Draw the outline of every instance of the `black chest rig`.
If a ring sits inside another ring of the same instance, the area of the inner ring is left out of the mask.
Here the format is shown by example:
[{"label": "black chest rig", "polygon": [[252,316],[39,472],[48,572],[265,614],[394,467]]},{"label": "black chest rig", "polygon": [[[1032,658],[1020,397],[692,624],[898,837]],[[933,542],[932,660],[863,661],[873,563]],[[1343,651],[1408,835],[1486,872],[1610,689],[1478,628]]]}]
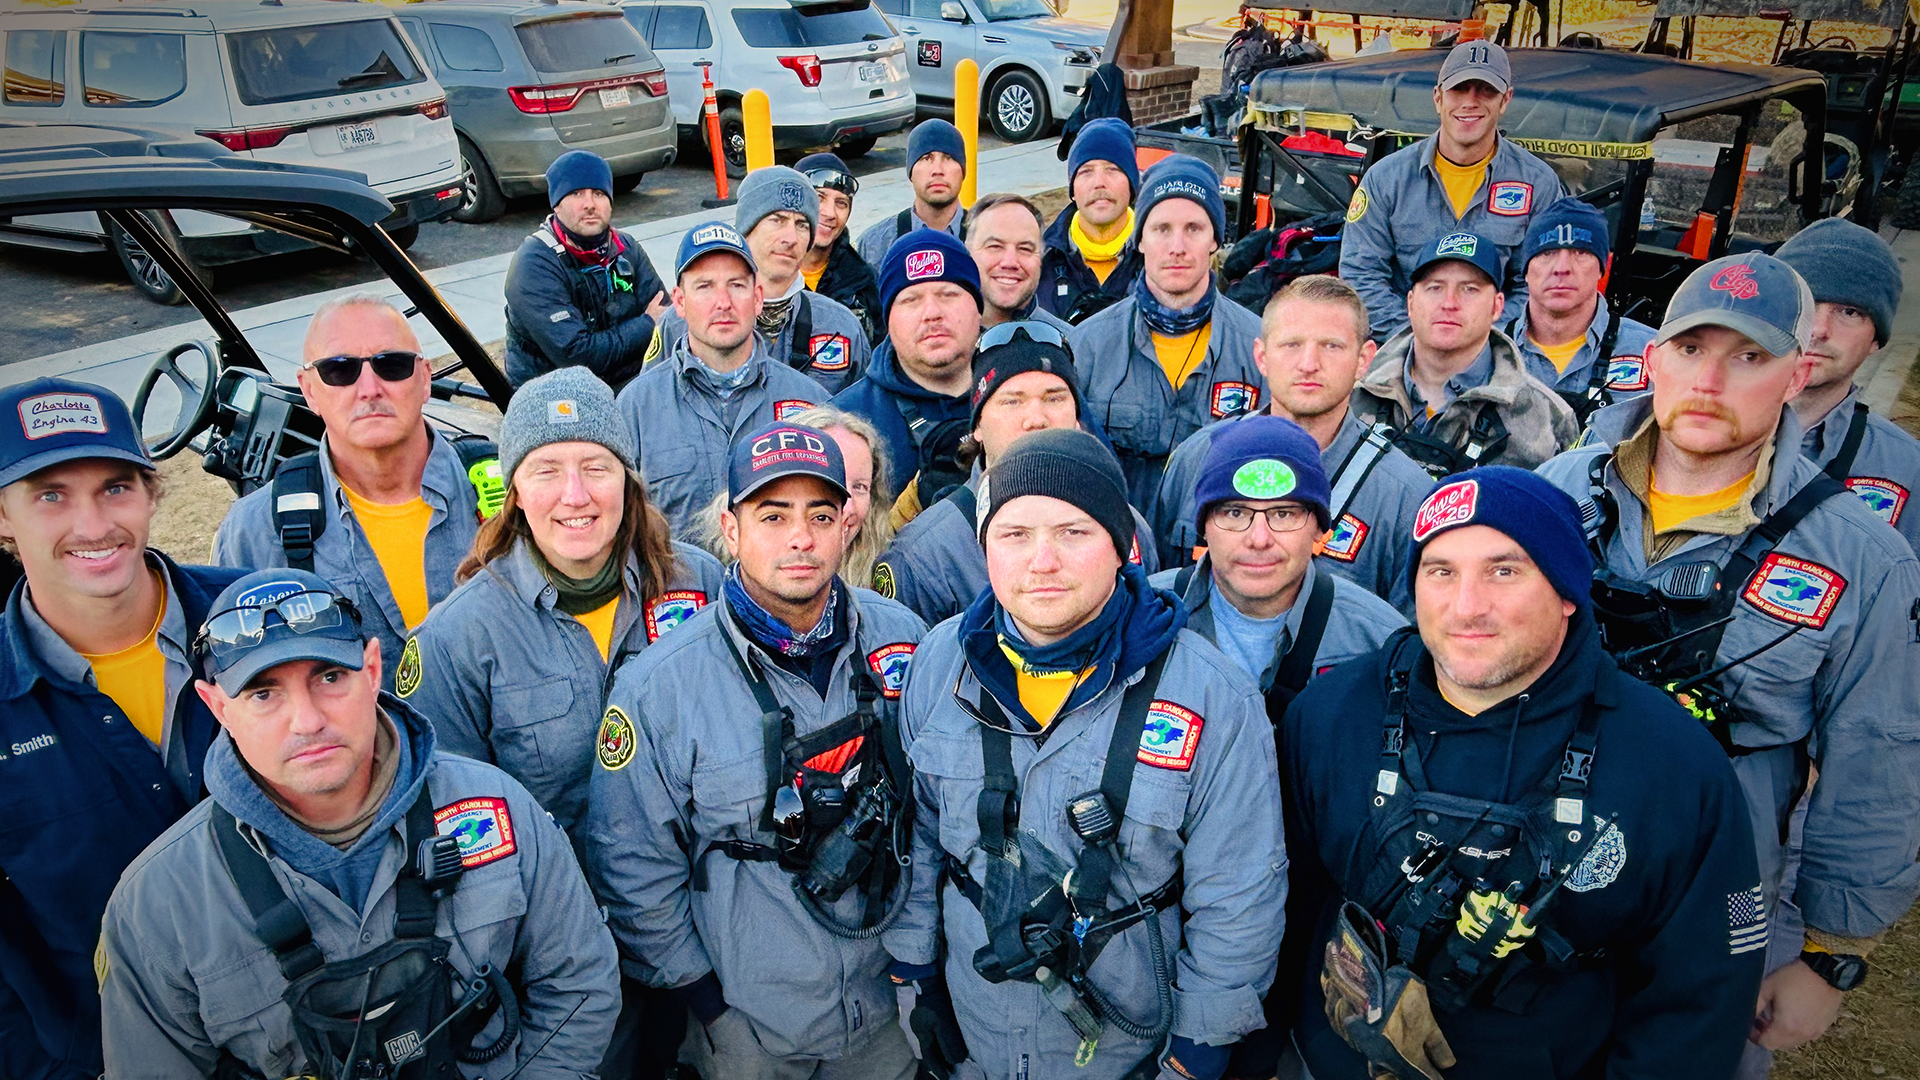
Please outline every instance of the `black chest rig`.
[{"label": "black chest rig", "polygon": [[[895,722],[881,715],[875,704],[880,692],[871,675],[856,662],[850,678],[856,711],[806,736],[797,735],[791,708],[779,704],[765,680],[741,652],[729,632],[722,637],[760,707],[768,793],[755,831],[772,836],[773,844],[739,838],[716,842],[696,859],[692,887],[703,892],[708,886],[703,860],[717,852],[742,861],[774,862],[793,875],[795,892],[811,918],[836,936],[857,940],[876,938],[903,913],[911,882],[911,776]],[[867,897],[859,922],[849,925],[826,908],[857,886]]]},{"label": "black chest rig", "polygon": [[1509,432],[1504,420],[1491,403],[1483,403],[1475,415],[1464,444],[1457,446],[1430,433],[1416,430],[1411,426],[1394,433],[1394,444],[1436,479],[1497,461],[1509,442]]},{"label": "black chest rig", "polygon": [[[964,862],[949,856],[947,872],[954,885],[981,914],[989,941],[971,958],[975,970],[990,983],[1034,982],[1082,1038],[1075,1064],[1085,1065],[1092,1057],[1105,1024],[1157,1046],[1171,1028],[1173,1013],[1171,970],[1157,913],[1178,904],[1182,881],[1178,875],[1144,895],[1126,876],[1118,839],[1138,757],[1140,738],[1168,656],[1163,652],[1124,695],[1108,747],[1099,788],[1068,800],[1065,811],[1070,827],[1084,844],[1077,866],[1071,866],[1040,844],[1021,842],[1019,782],[1013,766],[1011,722],[990,692],[983,694],[979,726],[985,777],[976,810],[982,851],[989,857],[985,886],[974,880]],[[1093,962],[1116,935],[1142,921],[1146,925],[1159,1003],[1155,1022],[1143,1025],[1128,1018],[1088,974]],[[1133,898],[1109,908],[1109,898],[1117,892]]]},{"label": "black chest rig", "polygon": [[[329,962],[314,941],[309,923],[282,889],[264,857],[240,835],[234,816],[216,803],[209,819],[223,861],[253,919],[253,933],[273,951],[288,985],[284,994],[309,1071],[328,1080],[459,1080],[458,1063],[489,1063],[512,1047],[520,1032],[519,1002],[506,975],[487,964],[463,980],[449,961],[449,942],[435,935],[437,904],[455,889],[464,871],[455,837],[436,835],[430,796],[425,785],[407,814],[406,835],[416,846],[416,857],[395,882],[397,913],[393,941],[359,957]],[[505,1028],[491,1045],[474,1048],[473,1041],[497,1011]],[[255,1076],[224,1052],[218,1077]]]},{"label": "black chest rig", "polygon": [[1542,918],[1562,886],[1584,867],[1588,854],[1618,840],[1612,819],[1602,820],[1588,812],[1586,795],[1597,742],[1598,702],[1589,694],[1563,753],[1559,772],[1534,788],[1523,804],[1504,804],[1450,795],[1430,785],[1421,754],[1406,726],[1407,699],[1416,657],[1412,631],[1401,631],[1389,646],[1390,664],[1380,763],[1367,821],[1347,868],[1343,887],[1349,900],[1364,906],[1385,937],[1385,964],[1403,966],[1425,982],[1432,1002],[1450,1012],[1477,1003],[1523,1014],[1543,982],[1597,957],[1580,954]]},{"label": "black chest rig", "polygon": [[1736,602],[1762,562],[1806,515],[1826,499],[1851,493],[1828,475],[1817,476],[1741,539],[1723,566],[1707,560],[1674,564],[1654,583],[1635,582],[1607,569],[1606,551],[1618,527],[1619,507],[1604,478],[1611,455],[1599,455],[1589,467],[1590,496],[1599,517],[1589,534],[1598,568],[1590,596],[1601,642],[1625,673],[1666,692],[1710,729],[1730,755],[1749,752],[1732,742],[1730,727],[1742,719],[1738,709],[1716,684],[1718,677],[1792,637],[1804,627],[1797,624],[1752,652],[1717,665],[1713,664]]}]

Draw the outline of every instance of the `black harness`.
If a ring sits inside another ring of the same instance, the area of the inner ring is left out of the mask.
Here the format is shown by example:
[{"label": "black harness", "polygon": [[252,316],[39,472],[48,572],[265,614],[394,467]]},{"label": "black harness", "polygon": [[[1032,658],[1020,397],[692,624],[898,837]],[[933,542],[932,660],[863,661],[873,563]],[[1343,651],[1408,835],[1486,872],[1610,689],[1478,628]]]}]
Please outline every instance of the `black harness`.
[{"label": "black harness", "polygon": [[[514,1044],[520,1029],[519,1005],[509,980],[499,970],[484,964],[463,980],[448,960],[449,942],[436,936],[437,904],[456,888],[463,871],[456,838],[437,836],[429,793],[425,785],[406,815],[406,835],[416,844],[417,859],[403,869],[395,885],[397,914],[393,941],[364,955],[330,963],[315,942],[309,922],[281,887],[265,858],[240,833],[234,815],[215,802],[208,821],[222,859],[253,920],[253,933],[273,952],[288,986],[282,998],[292,1011],[295,1030],[310,1067],[328,1078],[394,1077],[400,1080],[458,1080],[457,1063],[481,1064],[496,1059]],[[475,1048],[471,1043],[497,1012],[503,1017],[504,1031],[490,1046]],[[221,1076],[252,1075],[226,1053]]]},{"label": "black harness", "polygon": [[1863,441],[1870,410],[1866,403],[1856,402],[1838,453],[1827,465],[1824,470],[1827,476],[1843,484],[1850,476],[1853,465]]},{"label": "black harness", "polygon": [[[1267,713],[1271,722],[1277,727],[1288,706],[1304,689],[1314,674],[1314,661],[1329,621],[1335,588],[1332,574],[1322,571],[1316,574],[1314,587],[1309,594],[1298,634],[1292,639],[1286,652],[1279,654],[1272,684],[1266,694]],[[1183,568],[1175,575],[1173,592],[1184,598],[1198,568],[1198,563]]]},{"label": "black harness", "polygon": [[808,290],[803,288],[797,295],[789,326],[791,330],[788,346],[788,366],[799,371],[805,371],[811,368],[813,361],[811,350],[812,323]]},{"label": "black harness", "polygon": [[1459,447],[1425,432],[1408,427],[1398,430],[1394,437],[1394,444],[1437,479],[1496,461],[1504,450],[1509,439],[1509,431],[1498,410],[1484,403],[1476,414],[1464,445]]},{"label": "black harness", "polygon": [[[273,477],[271,495],[273,520],[288,567],[309,572],[314,572],[314,554],[317,541],[326,530],[330,514],[324,503],[324,482],[318,450],[292,456],[279,464]],[[463,434],[449,438],[464,472],[484,501],[488,493],[473,470],[499,458],[494,442],[477,435]]]},{"label": "black harness", "polygon": [[[1572,408],[1578,423],[1583,427],[1593,412],[1615,403],[1609,388],[1610,364],[1617,341],[1622,317],[1602,295],[1598,303],[1608,314],[1608,323],[1602,335],[1598,351],[1590,366],[1588,383],[1582,391],[1555,391]],[[1510,338],[1514,338],[1519,322],[1517,317],[1507,324],[1504,333]]]}]

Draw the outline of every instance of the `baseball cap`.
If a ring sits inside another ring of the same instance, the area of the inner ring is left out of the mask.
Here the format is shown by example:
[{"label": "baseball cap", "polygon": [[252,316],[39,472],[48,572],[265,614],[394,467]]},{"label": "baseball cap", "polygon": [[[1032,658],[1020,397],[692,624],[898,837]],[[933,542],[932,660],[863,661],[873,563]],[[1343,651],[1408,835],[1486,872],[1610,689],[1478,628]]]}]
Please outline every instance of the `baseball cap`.
[{"label": "baseball cap", "polygon": [[1469,232],[1454,232],[1437,237],[1426,245],[1415,262],[1410,277],[1415,283],[1421,280],[1427,269],[1441,262],[1458,261],[1470,264],[1481,270],[1498,287],[1502,280],[1500,255],[1497,246],[1490,241]]},{"label": "baseball cap", "polygon": [[730,252],[743,259],[749,268],[757,274],[757,266],[743,237],[732,227],[723,223],[714,222],[698,226],[684,236],[679,248],[676,260],[676,281],[691,264],[707,254],[718,251]]},{"label": "baseball cap", "polygon": [[346,598],[315,574],[287,567],[255,571],[229,584],[210,606],[210,615],[197,636],[193,648],[203,674],[231,698],[262,672],[289,661],[313,660],[355,670],[363,668],[365,641],[359,613]]},{"label": "baseball cap", "polygon": [[64,379],[44,378],[0,389],[0,488],[47,467],[73,460],[100,458],[126,461],[150,469],[154,467],[125,403],[114,393],[98,385]]},{"label": "baseball cap", "polygon": [[1469,81],[1482,81],[1503,93],[1512,87],[1512,75],[1508,56],[1501,46],[1485,40],[1476,40],[1455,45],[1450,51],[1440,70],[1437,81],[1440,89],[1447,90]]},{"label": "baseball cap", "polygon": [[1743,334],[1773,356],[1785,356],[1805,348],[1811,336],[1815,302],[1807,282],[1785,262],[1766,254],[1752,252],[1721,257],[1696,268],[1675,291],[1654,341],[1657,346],[1686,331],[1701,326],[1721,326]]},{"label": "baseball cap", "polygon": [[824,431],[807,425],[777,421],[754,432],[750,437],[735,444],[729,462],[729,503],[736,504],[767,484],[789,476],[812,476],[824,480],[846,497],[848,493],[843,456],[836,441]]}]

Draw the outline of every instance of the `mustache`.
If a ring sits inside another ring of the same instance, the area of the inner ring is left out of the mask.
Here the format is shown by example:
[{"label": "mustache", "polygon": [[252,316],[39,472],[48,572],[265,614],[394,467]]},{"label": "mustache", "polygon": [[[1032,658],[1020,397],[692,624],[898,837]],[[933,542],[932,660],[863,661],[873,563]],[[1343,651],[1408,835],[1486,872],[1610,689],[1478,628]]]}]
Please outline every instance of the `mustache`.
[{"label": "mustache", "polygon": [[1671,418],[1683,412],[1693,412],[1707,414],[1717,419],[1732,422],[1735,418],[1730,409],[1716,401],[1702,397],[1686,397],[1670,408],[1667,415]]},{"label": "mustache", "polygon": [[779,561],[776,565],[776,569],[784,569],[794,567],[803,567],[811,569],[819,569],[825,567],[825,561],[817,557],[806,555],[799,555]]},{"label": "mustache", "polygon": [[123,529],[116,528],[98,538],[83,538],[62,545],[62,552],[96,550],[123,545],[133,546],[133,537]]},{"label": "mustache", "polygon": [[397,417],[397,411],[389,402],[376,400],[361,403],[356,406],[349,420],[354,420],[370,417]]}]

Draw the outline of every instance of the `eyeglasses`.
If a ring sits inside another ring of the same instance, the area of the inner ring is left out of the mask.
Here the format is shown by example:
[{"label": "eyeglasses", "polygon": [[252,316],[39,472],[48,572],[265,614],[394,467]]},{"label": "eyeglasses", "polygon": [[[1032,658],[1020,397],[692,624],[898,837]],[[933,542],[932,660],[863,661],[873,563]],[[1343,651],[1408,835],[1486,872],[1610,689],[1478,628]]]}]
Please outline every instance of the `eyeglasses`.
[{"label": "eyeglasses", "polygon": [[1286,505],[1269,507],[1262,510],[1240,504],[1227,503],[1214,508],[1209,517],[1209,523],[1231,532],[1244,532],[1250,530],[1256,517],[1264,515],[1268,529],[1274,533],[1288,533],[1298,531],[1316,519],[1316,515],[1306,507]]},{"label": "eyeglasses", "polygon": [[858,180],[850,174],[837,170],[828,168],[811,170],[803,174],[809,183],[816,188],[826,188],[840,192],[851,198],[856,195],[859,187]]},{"label": "eyeglasses", "polygon": [[1029,341],[1057,346],[1071,354],[1071,349],[1064,335],[1055,327],[1050,324],[1035,320],[1018,320],[999,324],[983,331],[978,339],[977,350],[982,352],[988,349],[1012,343],[1021,335]]},{"label": "eyeglasses", "polygon": [[422,357],[417,353],[401,350],[390,350],[363,357],[343,355],[319,359],[304,365],[303,370],[313,370],[324,384],[336,387],[353,386],[359,379],[363,364],[370,364],[376,377],[384,382],[399,382],[411,377]]},{"label": "eyeglasses", "polygon": [[344,626],[351,627],[355,637],[359,636],[361,616],[350,600],[329,592],[309,590],[291,594],[261,605],[227,609],[210,617],[197,636],[194,645],[196,651],[223,665],[230,658],[262,643],[268,626],[268,614],[277,615],[280,624],[294,634],[312,634]]}]

